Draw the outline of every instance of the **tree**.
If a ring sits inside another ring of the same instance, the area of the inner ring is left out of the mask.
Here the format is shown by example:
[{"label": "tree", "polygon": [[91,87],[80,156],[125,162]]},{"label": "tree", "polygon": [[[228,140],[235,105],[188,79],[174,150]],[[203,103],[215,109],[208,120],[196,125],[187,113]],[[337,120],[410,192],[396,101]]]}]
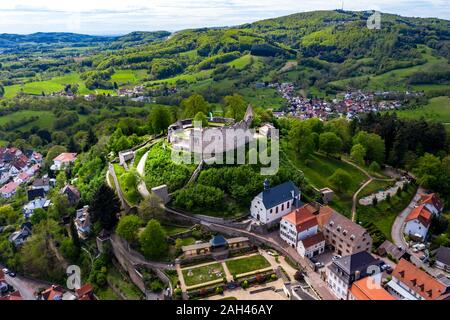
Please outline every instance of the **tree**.
[{"label": "tree", "polygon": [[352,147],[351,152],[351,157],[354,162],[360,165],[364,165],[364,159],[366,155],[366,150],[363,145],[359,144],[356,144]]},{"label": "tree", "polygon": [[138,216],[134,215],[128,215],[120,218],[119,222],[116,229],[116,233],[121,237],[130,243],[135,243],[138,239],[138,233],[140,228],[142,224],[142,221]]},{"label": "tree", "polygon": [[42,221],[46,219],[47,219],[47,213],[44,209],[40,208],[36,208],[30,218],[30,223],[31,221],[32,225],[36,225],[40,223]]},{"label": "tree", "polygon": [[167,244],[165,231],[157,220],[151,219],[145,228],[140,235],[139,239],[142,251],[144,255],[148,258],[159,258],[163,256],[167,253]]},{"label": "tree", "polygon": [[4,87],[0,84],[0,97],[3,97],[5,93],[5,91]]},{"label": "tree", "polygon": [[14,224],[19,220],[20,216],[20,214],[16,211],[14,209],[11,205],[2,205],[4,206],[0,206],[0,224]]},{"label": "tree", "polygon": [[235,94],[228,96],[224,97],[226,114],[226,117],[232,118],[236,120],[236,121],[240,121],[243,120],[247,107],[244,98],[240,95],[235,93]]},{"label": "tree", "polygon": [[108,186],[104,182],[97,190],[94,194],[92,200],[90,204],[90,211],[91,219],[93,223],[99,223],[101,227],[107,230],[113,230],[113,229],[117,223],[117,215],[120,210],[120,203],[118,198],[113,190]]},{"label": "tree", "polygon": [[341,152],[343,144],[342,141],[335,133],[331,132],[326,132],[319,135],[319,146],[320,150],[326,153],[327,155],[332,154],[337,154]]},{"label": "tree", "polygon": [[360,144],[365,148],[366,152],[365,160],[370,162],[375,161],[379,163],[384,163],[385,157],[385,144],[383,139],[379,135],[372,133],[368,133],[364,131],[360,131],[353,139],[353,145]]},{"label": "tree", "polygon": [[203,112],[199,112],[195,115],[194,120],[195,121],[200,122],[202,127],[204,128],[208,126],[208,119],[205,114],[201,113]]},{"label": "tree", "polygon": [[159,197],[152,193],[141,202],[139,207],[138,209],[138,213],[141,219],[146,223],[150,220],[153,219],[161,220],[164,216],[164,210],[162,206],[162,201]]},{"label": "tree", "polygon": [[329,179],[330,183],[340,192],[344,192],[348,190],[350,186],[352,181],[352,177],[347,172],[342,169],[337,169],[334,173]]},{"label": "tree", "polygon": [[71,219],[70,226],[70,234],[73,245],[78,249],[82,248],[81,247],[81,243],[79,237],[78,232],[73,219]]},{"label": "tree", "polygon": [[294,278],[295,280],[301,282],[299,281],[303,281],[304,277],[304,274],[300,271],[296,271],[295,276],[294,274]]},{"label": "tree", "polygon": [[56,146],[52,146],[48,151],[46,157],[46,162],[48,163],[52,163],[54,158],[56,158],[58,155],[67,151],[66,147],[59,145],[54,145]]},{"label": "tree", "polygon": [[167,108],[161,106],[157,106],[151,109],[150,116],[149,115],[151,127],[154,133],[157,134],[166,131],[171,123],[172,117]]},{"label": "tree", "polygon": [[370,172],[375,172],[375,173],[380,171],[381,169],[380,165],[375,161],[373,161],[370,165],[368,169],[369,169]]},{"label": "tree", "polygon": [[204,115],[208,114],[209,108],[209,106],[206,100],[201,95],[197,94],[192,94],[189,98],[182,100],[180,105],[183,111],[183,118],[193,118],[198,112],[202,112]]}]

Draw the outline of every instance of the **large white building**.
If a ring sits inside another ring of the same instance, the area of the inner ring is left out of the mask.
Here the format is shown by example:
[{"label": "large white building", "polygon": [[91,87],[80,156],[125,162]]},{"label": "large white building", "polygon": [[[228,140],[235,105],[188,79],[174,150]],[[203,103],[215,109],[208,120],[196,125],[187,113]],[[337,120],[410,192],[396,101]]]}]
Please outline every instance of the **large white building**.
[{"label": "large white building", "polygon": [[264,190],[255,197],[252,201],[250,211],[253,218],[263,224],[271,226],[279,222],[283,216],[289,213],[294,209],[300,207],[300,198],[301,194],[299,190],[292,181],[289,181],[271,188],[268,179],[264,183]]},{"label": "large white building", "polygon": [[420,205],[412,210],[405,220],[405,226],[404,233],[407,235],[416,239],[423,240],[426,238],[431,222],[432,217],[432,213],[427,210],[424,205]]},{"label": "large white building", "polygon": [[294,248],[296,248],[299,241],[307,238],[318,233],[318,222],[316,217],[313,213],[311,209],[315,209],[311,205],[306,205],[294,210],[288,214],[282,217],[280,224],[280,237],[291,246]]}]

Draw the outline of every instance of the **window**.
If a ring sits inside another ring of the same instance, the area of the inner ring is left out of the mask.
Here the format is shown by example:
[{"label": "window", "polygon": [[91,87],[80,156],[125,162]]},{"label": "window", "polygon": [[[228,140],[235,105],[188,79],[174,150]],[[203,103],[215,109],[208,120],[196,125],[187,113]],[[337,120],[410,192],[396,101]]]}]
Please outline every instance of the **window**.
[{"label": "window", "polygon": [[276,212],[274,213],[278,213],[279,209],[278,211],[278,205],[276,208]]},{"label": "window", "polygon": [[283,212],[284,208],[284,204],[282,204],[281,209]]},{"label": "window", "polygon": [[270,209],[270,213],[273,213],[273,209]]},{"label": "window", "polygon": [[290,206],[290,202],[287,202],[287,207],[289,210]]}]

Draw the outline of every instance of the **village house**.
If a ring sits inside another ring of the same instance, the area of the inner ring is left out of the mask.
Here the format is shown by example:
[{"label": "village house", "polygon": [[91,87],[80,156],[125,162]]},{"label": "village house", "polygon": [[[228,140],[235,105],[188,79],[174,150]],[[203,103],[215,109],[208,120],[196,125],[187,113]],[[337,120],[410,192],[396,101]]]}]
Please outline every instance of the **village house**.
[{"label": "village house", "polygon": [[351,287],[349,292],[349,296],[348,300],[396,300],[388,291],[383,288],[381,283],[382,277],[382,273],[378,273],[378,274],[364,278],[354,282]]},{"label": "village house", "polygon": [[91,231],[91,225],[89,211],[89,206],[84,206],[84,207],[76,211],[76,217],[74,221],[77,232],[79,237],[84,240],[87,239]]},{"label": "village house", "polygon": [[50,168],[51,170],[56,171],[62,170],[74,163],[76,159],[77,155],[77,153],[62,153],[53,159],[53,164]]},{"label": "village house", "polygon": [[50,189],[50,187],[54,185],[54,179],[51,179],[47,177],[41,177],[43,178],[38,178],[34,180],[31,186],[31,189],[43,189],[45,193],[48,193]]},{"label": "village house", "polygon": [[300,208],[294,210],[288,214],[282,217],[280,224],[280,237],[291,246],[294,248],[296,248],[299,241],[304,239],[310,236],[317,234],[318,230],[318,222],[316,217],[313,213],[316,209],[309,205],[305,205]]},{"label": "village house", "polygon": [[378,248],[377,251],[378,255],[383,256],[381,257],[386,256],[397,261],[401,259],[403,257],[409,257],[409,255],[406,250],[406,249],[395,245],[391,242],[389,240],[385,240]]},{"label": "village house", "polygon": [[20,247],[25,241],[32,233],[31,230],[32,227],[30,222],[26,222],[21,225],[21,229],[18,231],[13,232],[9,237],[8,240],[16,247]]},{"label": "village house", "polygon": [[67,185],[60,190],[60,194],[66,195],[68,199],[70,205],[72,205],[72,206],[77,204],[81,197],[79,190],[74,186],[72,185]]},{"label": "village house", "polygon": [[338,255],[349,255],[364,251],[371,252],[373,241],[367,230],[351,220],[336,212],[331,208],[327,206],[321,206],[317,217],[320,229],[324,235],[326,241]]},{"label": "village house", "polygon": [[440,215],[442,212],[444,207],[443,203],[434,192],[430,194],[421,194],[418,203],[420,205],[424,205],[425,209],[427,210],[434,215]]},{"label": "village house", "polygon": [[313,258],[314,256],[322,254],[325,250],[325,243],[326,245],[325,239],[322,233],[320,232],[317,233],[299,241],[297,247],[297,251],[301,257]]},{"label": "village house", "polygon": [[73,293],[65,289],[61,286],[57,285],[52,285],[52,286],[45,290],[41,292],[38,296],[38,300],[56,301],[65,300],[76,300],[77,298]]},{"label": "village house", "polygon": [[259,129],[259,134],[260,134],[266,137],[270,138],[272,135],[273,130],[276,129],[273,125],[269,123],[264,123]]},{"label": "village house", "polygon": [[300,198],[301,194],[299,190],[292,181],[289,181],[274,187],[270,188],[270,184],[267,178],[264,182],[264,190],[260,193],[252,200],[250,212],[253,219],[269,227],[273,226],[280,222],[281,218],[296,208],[300,207]]},{"label": "village house", "polygon": [[15,291],[2,297],[0,297],[0,301],[16,301],[23,300],[23,299],[19,291]]},{"label": "village house", "polygon": [[446,247],[441,247],[436,251],[435,260],[435,267],[439,268],[445,271],[450,272],[450,248]]},{"label": "village house", "polygon": [[10,182],[0,188],[0,196],[3,198],[8,199],[12,197],[16,194],[17,189],[19,186],[19,184],[15,182]]},{"label": "village house", "polygon": [[392,280],[388,282],[386,288],[390,294],[400,300],[450,300],[450,285],[442,282],[436,279],[424,271],[404,259],[401,259],[395,268],[392,274]]},{"label": "village house", "polygon": [[353,283],[370,275],[374,275],[381,270],[382,261],[373,257],[370,253],[363,251],[351,255],[345,256],[332,262],[332,264],[326,269],[327,283],[332,292],[341,300],[345,300],[349,299],[349,291]]},{"label": "village house", "polygon": [[432,213],[426,209],[426,205],[422,204],[412,210],[406,218],[405,223],[404,234],[416,240],[420,240],[421,241],[425,240],[431,223],[432,217]]}]

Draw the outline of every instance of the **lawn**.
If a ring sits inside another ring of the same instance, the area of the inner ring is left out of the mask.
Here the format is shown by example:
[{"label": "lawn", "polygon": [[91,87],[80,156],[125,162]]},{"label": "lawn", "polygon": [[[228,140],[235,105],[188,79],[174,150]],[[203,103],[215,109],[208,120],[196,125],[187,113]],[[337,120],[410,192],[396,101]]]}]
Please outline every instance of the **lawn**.
[{"label": "lawn", "polygon": [[176,226],[172,225],[168,225],[164,224],[162,226],[168,237],[169,236],[170,236],[185,232],[189,231],[191,229],[188,227]]},{"label": "lawn", "polygon": [[108,284],[115,287],[118,290],[125,296],[127,300],[140,300],[143,295],[141,291],[132,283],[130,279],[125,277],[114,267],[110,267],[108,271],[107,278]]},{"label": "lawn", "polygon": [[[340,160],[316,153],[310,155],[308,159],[300,159],[296,156],[294,151],[291,149],[282,140],[282,159],[289,159],[289,164],[294,166],[299,169],[304,173],[305,179],[309,184],[319,189],[327,187],[331,187],[335,192],[334,200],[329,205],[342,214],[348,217],[351,215],[352,201],[352,197],[353,195],[367,178],[362,172],[353,166]],[[352,178],[352,181],[347,191],[343,192],[338,192],[329,182],[329,178],[337,169],[341,169],[350,174]]]},{"label": "lawn", "polygon": [[27,94],[40,95],[44,92],[46,94],[50,94],[54,92],[58,92],[63,90],[66,85],[71,84],[79,84],[78,94],[99,93],[109,93],[113,94],[113,90],[105,90],[101,89],[95,90],[90,90],[85,86],[84,82],[80,77],[78,73],[71,73],[60,77],[55,77],[51,79],[42,81],[32,81],[27,83],[8,86],[5,87],[5,97],[8,98],[14,97],[18,92],[22,91]]},{"label": "lawn", "polygon": [[232,275],[238,275],[270,267],[270,263],[262,256],[258,254],[258,255],[231,260],[227,260],[226,263],[227,267]]},{"label": "lawn", "polygon": [[222,265],[219,263],[215,263],[204,266],[195,268],[187,268],[182,271],[186,286],[192,286],[211,281],[222,279],[225,275]]},{"label": "lawn", "polygon": [[34,117],[38,117],[38,119],[24,125],[18,128],[26,131],[30,129],[35,126],[41,128],[53,128],[53,125],[57,117],[50,111],[23,110],[0,117],[0,126],[1,126],[12,121],[18,122],[22,121],[27,118]]},{"label": "lawn", "polygon": [[239,93],[245,98],[246,102],[250,103],[255,107],[261,107],[267,109],[279,109],[285,105],[285,101],[278,93],[275,89],[271,88],[259,88],[249,87],[240,90]]},{"label": "lawn", "polygon": [[428,104],[424,106],[415,109],[401,110],[397,110],[396,113],[399,117],[403,118],[412,119],[419,119],[423,117],[427,120],[430,120],[445,123],[450,123],[450,97],[443,96],[430,99]]},{"label": "lawn", "polygon": [[389,188],[395,184],[395,181],[382,181],[374,180],[359,193],[359,198],[363,198],[367,196],[377,192],[381,190],[385,190]]},{"label": "lawn", "polygon": [[112,75],[111,80],[113,82],[117,82],[118,86],[130,84],[135,84],[144,79],[147,77],[147,70],[118,70]]},{"label": "lawn", "polygon": [[410,185],[404,192],[391,198],[390,202],[386,201],[379,202],[376,206],[357,206],[357,218],[359,222],[366,223],[372,223],[387,239],[391,239],[391,229],[397,215],[406,208],[415,194],[417,187],[412,185]]},{"label": "lawn", "polygon": [[139,203],[142,198],[137,189],[137,187],[127,185],[124,178],[126,173],[125,169],[121,166],[118,164],[114,164],[114,169],[124,196],[129,203],[135,205]]}]

